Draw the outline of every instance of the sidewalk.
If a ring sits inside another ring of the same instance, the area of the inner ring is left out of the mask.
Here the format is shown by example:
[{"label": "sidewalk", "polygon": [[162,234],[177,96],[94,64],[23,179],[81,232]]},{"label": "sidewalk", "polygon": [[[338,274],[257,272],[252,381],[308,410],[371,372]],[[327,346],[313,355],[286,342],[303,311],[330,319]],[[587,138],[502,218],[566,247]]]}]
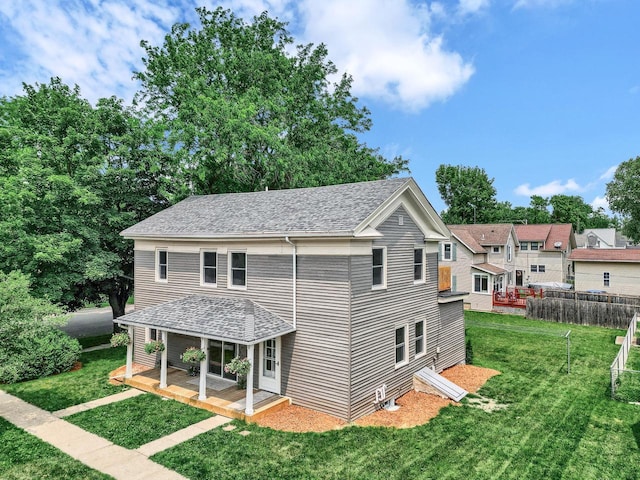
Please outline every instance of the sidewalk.
[{"label": "sidewalk", "polygon": [[144,445],[137,450],[131,450],[118,446],[103,438],[88,432],[58,417],[72,413],[74,408],[79,411],[120,400],[135,394],[123,392],[110,397],[53,413],[47,412],[5,392],[0,390],[0,416],[22,429],[59,449],[90,467],[109,475],[116,479],[129,480],[161,479],[174,480],[187,478],[148,459],[148,456],[187,440],[199,434],[226,423],[232,420],[222,416],[216,416]]}]

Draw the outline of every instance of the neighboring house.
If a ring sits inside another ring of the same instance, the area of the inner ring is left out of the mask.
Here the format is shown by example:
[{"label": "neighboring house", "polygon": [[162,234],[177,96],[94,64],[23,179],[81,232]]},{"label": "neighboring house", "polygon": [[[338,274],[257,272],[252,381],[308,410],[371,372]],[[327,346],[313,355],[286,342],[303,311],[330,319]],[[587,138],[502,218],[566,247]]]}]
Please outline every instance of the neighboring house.
[{"label": "neighboring house", "polygon": [[571,224],[535,224],[533,225],[516,225],[515,230],[519,245],[519,249],[516,255],[516,271],[515,280],[516,286],[524,286],[535,283],[546,283],[550,282],[567,283],[573,276],[571,262],[567,259],[576,245],[576,241]]},{"label": "neighboring house", "polygon": [[[293,403],[325,412],[349,421],[376,410],[376,390],[386,384],[387,399],[398,397],[411,389],[413,374],[426,366],[438,371],[465,361],[464,321],[461,296],[438,293],[438,243],[448,238],[450,233],[413,179],[399,178],[387,180],[313,188],[191,197],[121,232],[124,237],[135,240],[135,312],[115,320],[129,327],[134,336],[133,348],[128,349],[127,366],[135,362],[153,366],[162,357],[174,367],[187,368],[180,356],[188,346],[202,346],[207,353],[207,369],[200,372],[200,399],[205,395],[205,375],[235,379],[222,368],[234,355],[247,356],[253,362],[248,381],[246,415],[253,414],[253,387],[290,397]],[[157,358],[144,352],[144,342],[159,336],[166,339],[166,353]]]},{"label": "neighboring house", "polygon": [[440,260],[443,265],[447,263],[451,265],[451,280],[452,290],[456,290],[469,292],[467,300],[467,307],[476,310],[492,311],[493,291],[504,291],[507,285],[513,285],[515,266],[515,252],[518,244],[512,224],[472,224],[470,225],[448,225],[451,232],[451,239],[441,243]]},{"label": "neighboring house", "polygon": [[617,294],[640,295],[640,249],[610,249],[584,248],[573,250],[569,258],[573,262],[575,274],[575,290],[580,291],[597,290]]},{"label": "neighboring house", "polygon": [[586,229],[580,234],[575,234],[577,248],[599,248],[603,249],[622,248],[632,245],[632,243],[625,236],[618,232],[613,228],[594,229]]}]

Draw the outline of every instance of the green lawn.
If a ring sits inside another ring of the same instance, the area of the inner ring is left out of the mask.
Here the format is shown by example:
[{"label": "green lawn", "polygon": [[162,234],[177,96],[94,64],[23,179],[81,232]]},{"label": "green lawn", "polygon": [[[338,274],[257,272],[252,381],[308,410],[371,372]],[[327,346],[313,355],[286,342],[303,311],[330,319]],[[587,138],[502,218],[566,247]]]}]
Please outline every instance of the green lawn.
[{"label": "green lawn", "polygon": [[0,467],[0,478],[7,480],[58,479],[73,480],[98,480],[113,478],[90,468],[37,438],[14,426],[5,420],[0,418]]},{"label": "green lawn", "polygon": [[129,387],[109,385],[108,380],[109,373],[125,363],[125,348],[121,347],[84,353],[80,357],[83,366],[80,370],[20,383],[0,386],[3,390],[43,409],[50,411],[58,410],[116,393]]},{"label": "green lawn", "polygon": [[217,428],[169,450],[155,454],[154,460],[191,478],[244,479],[300,479],[436,479],[640,479],[640,407],[610,400],[609,366],[618,351],[613,339],[623,332],[607,329],[532,321],[517,317],[467,312],[467,317],[480,322],[528,326],[559,333],[572,329],[571,374],[566,374],[566,344],[564,338],[482,328],[478,326],[469,327],[467,333],[473,347],[475,364],[500,370],[503,374],[491,379],[479,393],[510,405],[506,410],[489,413],[467,406],[446,408],[427,425],[406,430],[354,427],[320,434],[292,434],[235,422],[253,433],[248,437]]},{"label": "green lawn", "polygon": [[126,448],[133,449],[213,416],[210,412],[185,405],[174,400],[167,400],[150,393],[75,414],[64,419],[86,430],[96,434]]}]

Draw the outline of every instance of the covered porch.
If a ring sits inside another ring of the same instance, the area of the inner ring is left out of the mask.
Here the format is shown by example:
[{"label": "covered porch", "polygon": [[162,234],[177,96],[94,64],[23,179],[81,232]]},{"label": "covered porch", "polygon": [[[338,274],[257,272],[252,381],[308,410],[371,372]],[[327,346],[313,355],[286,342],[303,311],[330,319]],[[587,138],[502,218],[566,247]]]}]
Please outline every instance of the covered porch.
[{"label": "covered porch", "polygon": [[246,391],[237,388],[236,383],[224,380],[208,379],[204,400],[199,399],[199,378],[191,376],[183,370],[169,366],[167,372],[167,388],[160,388],[161,369],[157,368],[148,370],[124,379],[124,383],[138,389],[152,393],[221,415],[247,421],[255,421],[267,413],[283,408],[291,403],[289,398],[266,391],[254,389],[253,394],[253,415],[246,416]]},{"label": "covered porch", "polygon": [[[279,317],[248,299],[193,295],[146,308],[113,320],[127,328],[131,342],[127,347],[126,363],[124,383],[143,390],[151,392],[224,415],[250,421],[267,410],[290,403],[289,399],[280,396],[281,387],[280,362],[280,336],[294,331],[294,327]],[[158,367],[133,376],[134,349],[137,353],[147,338],[135,338],[135,327],[156,330],[156,340],[162,343],[162,351],[156,354]],[[246,376],[246,389],[238,389],[235,381],[226,380],[222,367],[231,358],[223,360],[217,355],[223,351],[225,345],[233,346],[234,355],[239,356],[241,345],[249,364],[249,370]],[[204,355],[195,363],[189,364],[198,370],[197,377],[189,376],[184,369],[190,365],[169,364],[169,353],[173,361],[184,352],[184,345],[175,345],[176,335],[191,338]],[[259,368],[255,369],[256,357]]]}]

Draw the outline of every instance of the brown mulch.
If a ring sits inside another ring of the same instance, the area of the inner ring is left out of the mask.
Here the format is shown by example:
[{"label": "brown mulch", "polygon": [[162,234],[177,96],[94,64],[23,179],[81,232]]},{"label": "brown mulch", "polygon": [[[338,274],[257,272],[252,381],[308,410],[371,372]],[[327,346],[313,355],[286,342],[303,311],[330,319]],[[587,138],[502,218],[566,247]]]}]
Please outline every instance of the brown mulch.
[{"label": "brown mulch", "polygon": [[[109,383],[113,385],[122,385],[124,377],[126,370],[126,364],[109,373]],[[132,372],[134,375],[150,369],[150,367],[140,364],[133,362],[132,367]]]},{"label": "brown mulch", "polygon": [[[409,428],[426,423],[437,415],[441,408],[456,403],[451,400],[428,394],[411,391],[396,400],[396,404],[401,407],[395,412],[380,410],[356,420],[354,424],[360,426],[380,426],[400,428]],[[294,432],[322,432],[335,429],[343,428],[347,423],[335,417],[296,405],[290,405],[285,408],[266,415],[257,421],[257,424],[279,430]],[[475,393],[490,378],[501,373],[495,370],[469,365],[458,365],[441,372],[443,376],[468,391]]]},{"label": "brown mulch", "polygon": [[83,365],[82,362],[78,361],[77,360],[69,371],[72,372],[77,371],[81,369]]}]

